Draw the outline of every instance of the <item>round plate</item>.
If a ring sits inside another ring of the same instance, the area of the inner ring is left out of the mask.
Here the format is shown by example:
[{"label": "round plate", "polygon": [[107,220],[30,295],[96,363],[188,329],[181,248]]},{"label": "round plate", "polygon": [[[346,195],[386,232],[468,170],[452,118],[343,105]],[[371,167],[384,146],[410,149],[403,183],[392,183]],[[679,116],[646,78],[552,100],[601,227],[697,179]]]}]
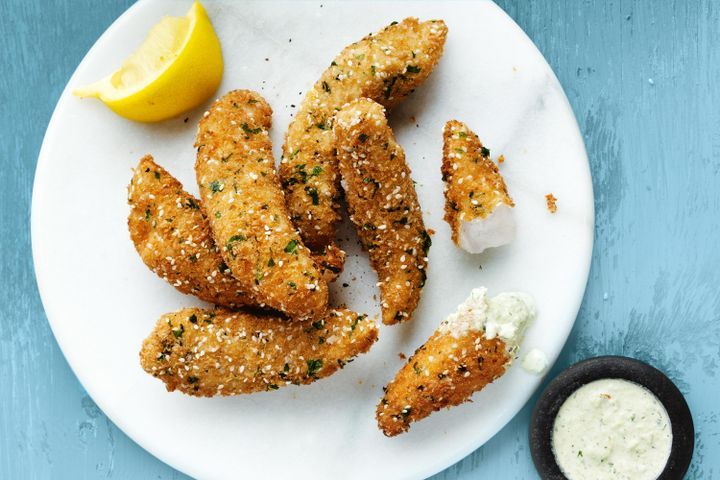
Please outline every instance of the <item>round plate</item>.
[{"label": "round plate", "polygon": [[[205,2],[223,46],[227,69],[218,95],[236,87],[260,91],[275,109],[272,137],[277,158],[288,123],[308,88],[344,46],[405,16],[446,19],[450,31],[443,59],[429,80],[392,113],[391,122],[412,168],[427,227],[435,230],[429,261],[429,277],[413,321],[401,326],[381,327],[379,343],[341,372],[313,385],[232,398],[199,399],[166,392],[162,383],[142,372],[137,358],[141,343],[161,314],[200,302],[179,293],[146,269],[132,246],[126,227],[126,188],[132,168],[143,154],[150,153],[195,194],[193,137],[205,106],[180,118],[155,125],[136,124],[117,117],[97,101],[73,98],[69,90],[107,75],[142,41],[148,29],[165,14],[184,15],[191,1],[147,0],[135,4],[104,33],[74,73],[50,122],[38,162],[32,206],[33,253],[40,292],[52,329],[73,370],[96,403],[124,432],[163,461],[197,478],[235,478],[240,470],[247,478],[419,478],[429,476],[466,456],[489,439],[517,413],[537,387],[541,379],[514,367],[499,381],[473,397],[474,402],[432,415],[398,438],[385,438],[375,425],[374,412],[384,386],[402,365],[399,353],[410,355],[476,286],[486,285],[492,294],[507,290],[524,290],[536,297],[540,314],[526,337],[525,348],[541,348],[553,363],[570,332],[584,293],[591,258],[593,227],[593,195],[588,163],[575,118],[557,79],[534,45],[503,11],[490,2],[332,2]],[[496,157],[502,153],[507,160],[501,168],[516,204],[517,238],[511,245],[476,256],[465,254],[451,244],[448,226],[442,221],[444,202],[440,171],[442,126],[453,117],[469,123]],[[350,255],[343,277],[333,286],[333,301],[370,314],[378,314],[376,279],[350,228],[344,225],[339,238]],[[547,212],[544,195],[551,192],[558,198],[558,213]]]},{"label": "round plate", "polygon": [[563,404],[572,393],[582,386],[596,380],[608,378],[616,378],[628,380],[644,386],[658,398],[665,408],[670,419],[673,437],[670,456],[664,469],[659,478],[663,480],[679,480],[683,478],[690,464],[694,448],[694,426],[689,408],[682,394],[672,381],[661,371],[645,363],[631,358],[616,356],[602,356],[578,362],[561,373],[544,390],[533,411],[529,433],[530,446],[533,461],[542,478],[549,480],[561,480],[566,479],[556,462],[552,448],[552,433],[556,415]]}]

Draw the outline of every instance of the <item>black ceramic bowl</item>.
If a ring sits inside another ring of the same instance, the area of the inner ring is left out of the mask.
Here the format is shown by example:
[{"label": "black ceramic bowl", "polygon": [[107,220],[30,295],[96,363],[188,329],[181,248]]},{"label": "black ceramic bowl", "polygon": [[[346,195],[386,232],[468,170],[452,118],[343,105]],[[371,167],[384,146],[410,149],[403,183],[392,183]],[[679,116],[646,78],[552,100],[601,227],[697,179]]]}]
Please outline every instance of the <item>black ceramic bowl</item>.
[{"label": "black ceramic bowl", "polygon": [[553,480],[565,479],[556,461],[552,448],[552,434],[554,422],[559,409],[568,397],[581,386],[596,380],[612,378],[629,380],[645,387],[653,393],[664,406],[670,419],[673,437],[671,451],[666,465],[659,478],[663,480],[681,480],[689,467],[692,458],[694,446],[694,427],[691,414],[683,395],[666,375],[652,366],[631,358],[616,356],[603,356],[582,361],[571,366],[551,381],[540,397],[533,411],[529,432],[529,441],[533,461],[541,478]]}]

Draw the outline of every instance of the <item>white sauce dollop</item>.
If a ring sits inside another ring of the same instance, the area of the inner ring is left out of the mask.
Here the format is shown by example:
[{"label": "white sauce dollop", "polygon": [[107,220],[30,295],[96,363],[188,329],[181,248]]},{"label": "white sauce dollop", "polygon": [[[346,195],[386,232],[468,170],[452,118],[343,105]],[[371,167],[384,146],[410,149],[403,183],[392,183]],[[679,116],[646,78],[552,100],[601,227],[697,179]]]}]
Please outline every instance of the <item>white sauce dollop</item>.
[{"label": "white sauce dollop", "polygon": [[451,333],[456,339],[471,331],[484,331],[485,338],[490,339],[497,337],[501,338],[506,344],[509,350],[516,350],[523,337],[525,329],[536,313],[533,299],[529,294],[518,292],[508,292],[499,294],[492,298],[487,298],[487,288],[481,287],[472,290],[466,301],[459,305],[457,311],[442,321],[438,329],[442,333]]},{"label": "white sauce dollop", "polygon": [[589,479],[596,480],[610,479],[647,480],[656,479],[665,467],[672,445],[672,431],[669,417],[662,403],[645,387],[630,381],[619,379],[602,379],[586,384],[573,393],[562,405],[556,417],[553,429],[552,446],[558,464],[565,475],[571,480]]},{"label": "white sauce dollop", "polygon": [[544,352],[538,349],[532,349],[524,357],[521,365],[523,369],[531,373],[539,374],[543,373],[546,369],[549,362],[547,357]]}]

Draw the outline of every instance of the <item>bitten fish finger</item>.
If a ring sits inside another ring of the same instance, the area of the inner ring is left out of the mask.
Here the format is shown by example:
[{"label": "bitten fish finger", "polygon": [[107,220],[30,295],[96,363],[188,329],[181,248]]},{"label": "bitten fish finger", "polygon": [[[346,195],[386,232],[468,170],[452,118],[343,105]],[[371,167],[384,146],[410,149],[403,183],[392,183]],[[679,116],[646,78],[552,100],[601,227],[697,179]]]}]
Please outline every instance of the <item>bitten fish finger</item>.
[{"label": "bitten fish finger", "polygon": [[383,391],[384,395],[376,408],[376,417],[379,427],[386,436],[394,436],[407,431],[411,423],[420,420],[441,409],[457,405],[469,400],[473,394],[503,375],[514,359],[527,327],[536,315],[534,302],[529,295],[519,292],[502,293],[492,298],[487,298],[485,287],[472,290],[470,297],[445,319],[424,345],[418,348]]},{"label": "bitten fish finger", "polygon": [[445,184],[446,205],[444,218],[450,226],[454,243],[470,253],[480,253],[487,248],[496,247],[506,244],[513,240],[515,235],[515,222],[512,211],[514,204],[508,193],[506,184],[497,167],[489,157],[490,152],[480,141],[477,135],[461,122],[453,120],[446,123],[443,133],[442,179]]}]

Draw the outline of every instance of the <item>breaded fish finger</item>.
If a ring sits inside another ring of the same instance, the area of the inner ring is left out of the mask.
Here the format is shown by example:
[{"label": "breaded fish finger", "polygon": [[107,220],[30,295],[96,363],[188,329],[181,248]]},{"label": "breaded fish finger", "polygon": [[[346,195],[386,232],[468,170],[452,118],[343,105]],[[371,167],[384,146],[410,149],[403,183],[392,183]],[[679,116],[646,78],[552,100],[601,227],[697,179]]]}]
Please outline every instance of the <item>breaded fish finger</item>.
[{"label": "breaded fish finger", "polygon": [[471,395],[503,375],[513,360],[528,324],[535,316],[534,302],[529,295],[521,293],[503,293],[491,299],[486,298],[486,288],[474,289],[470,297],[459,307],[457,312],[446,318],[425,344],[419,347],[384,390],[384,395],[377,407],[376,416],[379,427],[386,436],[393,436],[408,431],[411,422],[418,421],[443,408],[458,405],[470,399]]},{"label": "breaded fish finger", "polygon": [[[128,199],[131,209],[128,219],[128,225],[133,243],[145,264],[154,272],[185,294],[192,294],[205,301],[232,308],[244,306],[265,306],[248,294],[230,272],[215,244],[209,223],[199,206],[201,202],[185,191],[179,181],[163,168],[154,162],[152,156],[147,155],[140,160],[128,189]],[[334,281],[344,268],[345,252],[334,245],[329,245],[325,250],[313,257],[326,283]]]},{"label": "breaded fish finger", "polygon": [[500,246],[511,242],[515,235],[515,223],[512,211],[514,204],[508,193],[506,185],[496,165],[489,159],[490,151],[482,145],[477,135],[461,122],[453,120],[446,123],[443,133],[443,149],[442,172],[445,189],[446,202],[444,219],[450,226],[454,243],[461,248],[471,253],[480,253],[487,248]]},{"label": "breaded fish finger", "polygon": [[410,318],[418,303],[421,291],[426,279],[427,255],[431,240],[425,228],[420,207],[402,147],[397,144],[385,116],[384,108],[370,99],[358,99],[347,105],[337,113],[333,130],[338,162],[351,220],[355,226],[362,245],[369,253],[371,264],[378,274],[380,291],[383,323],[393,324]]},{"label": "breaded fish finger", "polygon": [[309,248],[318,249],[332,241],[335,235],[335,225],[339,219],[339,179],[330,132],[334,113],[345,104],[357,98],[366,97],[376,101],[387,107],[394,106],[421,84],[430,74],[442,54],[448,29],[442,20],[419,21],[415,18],[408,18],[399,23],[395,22],[382,30],[346,47],[335,59],[307,94],[287,132],[279,171],[292,219]]},{"label": "breaded fish finger", "polygon": [[128,223],[131,238],[143,262],[154,272],[184,294],[192,294],[205,301],[229,307],[238,307],[246,305],[260,305],[234,278],[222,258],[214,242],[210,228],[201,210],[199,201],[185,191],[179,181],[153,161],[152,156],[148,155],[140,159],[128,188],[128,201],[131,207]]},{"label": "breaded fish finger", "polygon": [[328,288],[288,215],[281,187],[276,174],[268,131],[271,125],[272,109],[258,93],[238,89],[227,94],[217,101],[201,121],[196,142],[197,152],[196,173],[203,207],[224,260],[240,284],[256,298],[270,307],[282,311],[292,318],[323,317],[328,303]]},{"label": "breaded fish finger", "polygon": [[325,318],[315,321],[293,322],[273,314],[260,314],[220,309],[212,311],[195,308],[187,308],[177,312],[164,315],[158,320],[153,331],[143,343],[140,355],[141,365],[145,371],[164,382],[168,391],[179,390],[183,393],[196,396],[235,395],[276,389],[291,384],[308,384],[332,374],[359,354],[367,352],[377,338],[378,330],[374,320],[345,309],[327,311]]}]

